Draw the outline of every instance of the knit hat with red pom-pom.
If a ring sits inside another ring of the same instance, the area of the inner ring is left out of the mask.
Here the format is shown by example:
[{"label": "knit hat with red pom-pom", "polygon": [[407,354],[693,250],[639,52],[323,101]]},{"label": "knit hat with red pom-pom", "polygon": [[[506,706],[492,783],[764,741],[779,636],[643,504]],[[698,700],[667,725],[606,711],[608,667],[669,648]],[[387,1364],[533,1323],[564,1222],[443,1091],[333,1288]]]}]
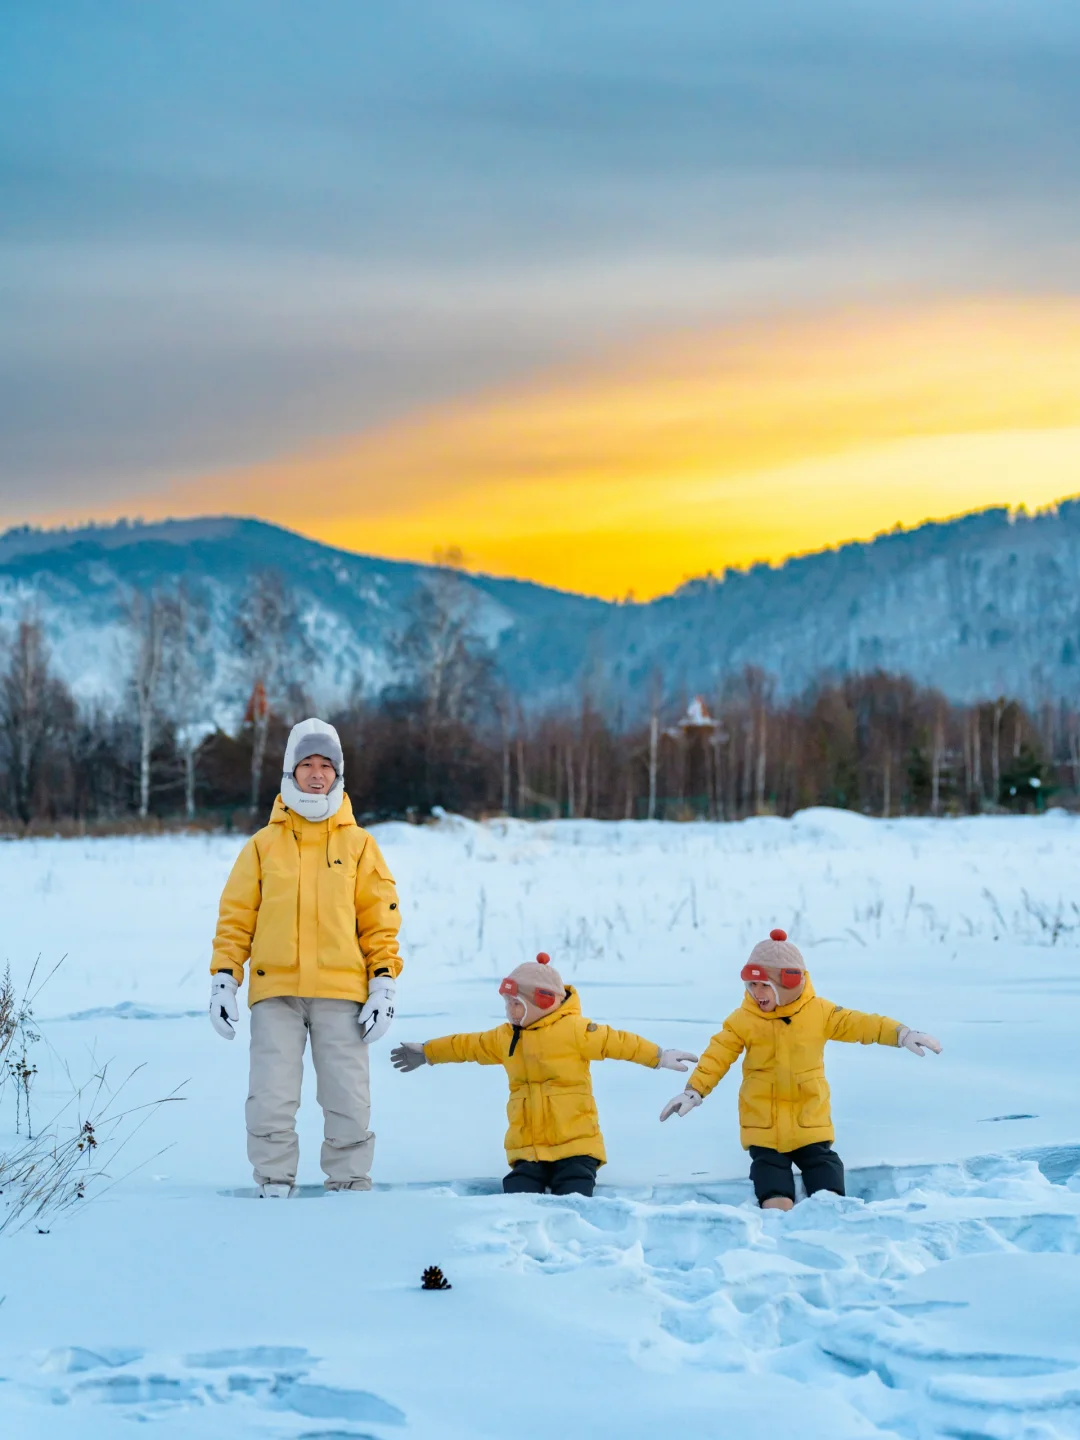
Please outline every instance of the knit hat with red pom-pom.
[{"label": "knit hat with red pom-pom", "polygon": [[803,956],[795,944],[788,939],[785,930],[777,928],[772,930],[768,939],[760,941],[752,948],[747,964],[778,973],[781,969],[797,969],[805,972],[807,968]]},{"label": "knit hat with red pom-pom", "polygon": [[566,999],[566,989],[561,977],[550,962],[550,956],[541,951],[535,961],[525,962],[516,967],[507,978],[514,980],[530,997],[538,988],[554,992],[558,998],[556,1003],[560,1004]]},{"label": "knit hat with red pom-pom", "polygon": [[[797,947],[787,939],[786,933],[781,928],[770,931],[770,937],[754,946],[749,959],[740,974],[751,996],[750,986],[754,984],[767,984],[772,990],[778,1007],[790,1006],[801,997],[806,987],[807,979],[805,962]],[[796,975],[797,983],[791,983]]]}]

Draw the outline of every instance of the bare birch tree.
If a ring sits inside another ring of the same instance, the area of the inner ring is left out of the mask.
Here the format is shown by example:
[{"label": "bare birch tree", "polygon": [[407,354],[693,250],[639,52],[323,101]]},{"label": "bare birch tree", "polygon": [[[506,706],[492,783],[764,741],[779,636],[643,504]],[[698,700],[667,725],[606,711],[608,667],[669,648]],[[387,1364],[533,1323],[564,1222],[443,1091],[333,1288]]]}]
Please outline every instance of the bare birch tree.
[{"label": "bare birch tree", "polygon": [[528,795],[528,780],[526,767],[525,734],[525,720],[522,707],[518,703],[515,748],[516,760],[517,814],[524,817]]},{"label": "bare birch tree", "polygon": [[271,718],[285,705],[299,701],[303,687],[298,678],[313,657],[312,648],[301,625],[297,601],[278,571],[258,571],[252,576],[237,612],[236,623],[237,642],[248,674],[250,693],[246,717],[252,728],[252,740],[250,809],[254,816],[259,806],[266,747]]},{"label": "bare birch tree", "polygon": [[213,728],[210,711],[212,688],[213,655],[211,641],[210,619],[205,606],[181,585],[173,603],[172,623],[167,633],[164,663],[163,704],[174,729],[175,739],[183,768],[185,813],[189,819],[196,816],[197,753],[200,745]]},{"label": "bare birch tree", "polygon": [[143,592],[135,591],[129,599],[128,619],[133,645],[131,683],[135,703],[138,739],[138,814],[143,820],[148,816],[151,784],[151,764],[155,732],[161,716],[164,697],[166,654],[175,626],[175,605],[172,599],[155,591]]},{"label": "bare birch tree", "polygon": [[762,813],[765,803],[767,751],[767,726],[773,687],[773,679],[757,666],[745,666],[742,678],[746,699],[747,714],[745,738],[746,744],[743,784],[741,788],[741,800],[745,814],[752,801],[754,815]]},{"label": "bare birch tree", "polygon": [[50,673],[48,648],[41,622],[27,614],[18,623],[11,644],[7,667],[0,678],[0,761],[5,771],[11,809],[25,826],[32,820],[40,781],[48,750],[73,708],[66,687]]},{"label": "bare birch tree", "polygon": [[656,819],[660,728],[660,713],[663,703],[663,680],[660,672],[654,670],[650,680],[650,692],[648,748],[648,782],[647,819],[652,820]]},{"label": "bare birch tree", "polygon": [[1000,802],[1001,757],[1000,746],[1001,723],[1007,704],[1005,697],[999,697],[994,704],[992,715],[991,756],[991,766],[993,790],[992,802],[996,807]]},{"label": "bare birch tree", "polygon": [[400,651],[413,696],[418,705],[422,730],[424,790],[429,799],[434,798],[436,778],[451,762],[454,736],[464,727],[483,723],[495,710],[493,655],[479,631],[479,611],[475,593],[457,571],[444,567],[421,581],[409,605],[410,621],[400,640]]},{"label": "bare birch tree", "polygon": [[939,705],[935,709],[932,734],[931,769],[931,815],[938,816],[941,810],[941,787],[942,769],[945,753],[945,719],[943,707]]}]

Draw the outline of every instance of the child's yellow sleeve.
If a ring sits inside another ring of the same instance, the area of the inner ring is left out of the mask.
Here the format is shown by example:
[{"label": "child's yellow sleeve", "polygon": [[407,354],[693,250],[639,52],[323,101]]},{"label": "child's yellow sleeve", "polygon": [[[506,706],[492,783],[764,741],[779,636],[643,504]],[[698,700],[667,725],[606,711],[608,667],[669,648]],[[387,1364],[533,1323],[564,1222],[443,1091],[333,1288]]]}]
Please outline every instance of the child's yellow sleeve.
[{"label": "child's yellow sleeve", "polygon": [[488,1031],[446,1036],[426,1042],[423,1050],[430,1064],[473,1062],[480,1064],[501,1064],[507,1058],[512,1027],[505,1024]]},{"label": "child's yellow sleeve", "polygon": [[897,1046],[900,1023],[888,1017],[847,1009],[833,1004],[826,1020],[825,1031],[827,1039],[850,1043],[860,1043],[866,1045],[875,1043],[893,1047]]},{"label": "child's yellow sleeve", "polygon": [[714,1035],[687,1083],[687,1088],[693,1089],[703,1097],[707,1096],[723,1078],[745,1048],[743,1041],[731,1023],[733,1017],[729,1017],[720,1032]]},{"label": "child's yellow sleeve", "polygon": [[660,1054],[660,1048],[657,1044],[631,1032],[622,1031],[611,1026],[585,1021],[580,1030],[581,1054],[589,1061],[612,1059],[628,1061],[656,1069]]}]

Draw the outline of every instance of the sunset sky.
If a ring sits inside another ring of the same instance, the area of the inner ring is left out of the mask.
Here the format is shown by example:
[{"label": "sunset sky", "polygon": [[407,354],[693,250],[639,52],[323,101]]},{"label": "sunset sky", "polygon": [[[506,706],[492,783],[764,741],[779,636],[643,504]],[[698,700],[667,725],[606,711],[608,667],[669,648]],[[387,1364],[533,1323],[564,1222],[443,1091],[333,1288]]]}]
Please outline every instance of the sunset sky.
[{"label": "sunset sky", "polygon": [[1080,490],[1080,7],[1046,0],[846,0],[668,3],[416,3],[77,2],[6,7],[0,131],[0,524],[228,512],[260,515],[347,547],[418,560],[457,544],[475,567],[606,595],[654,595],[704,571],[796,553],[992,503],[1039,506]]}]

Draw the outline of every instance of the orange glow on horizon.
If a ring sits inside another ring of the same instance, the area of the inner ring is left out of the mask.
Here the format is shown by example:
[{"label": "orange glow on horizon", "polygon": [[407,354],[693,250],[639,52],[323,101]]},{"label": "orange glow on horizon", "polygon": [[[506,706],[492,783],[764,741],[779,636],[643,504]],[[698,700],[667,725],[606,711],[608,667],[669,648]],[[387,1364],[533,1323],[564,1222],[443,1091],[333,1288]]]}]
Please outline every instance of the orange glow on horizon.
[{"label": "orange glow on horizon", "polygon": [[1042,506],[1080,490],[1080,301],[1063,298],[925,303],[904,308],[855,310],[640,341],[614,357],[424,413],[313,453],[175,486],[140,505],[142,514],[245,513],[276,521],[337,546],[398,558],[429,561],[438,546],[459,545],[473,568],[610,597],[656,595],[699,573],[787,556],[994,504]]}]

